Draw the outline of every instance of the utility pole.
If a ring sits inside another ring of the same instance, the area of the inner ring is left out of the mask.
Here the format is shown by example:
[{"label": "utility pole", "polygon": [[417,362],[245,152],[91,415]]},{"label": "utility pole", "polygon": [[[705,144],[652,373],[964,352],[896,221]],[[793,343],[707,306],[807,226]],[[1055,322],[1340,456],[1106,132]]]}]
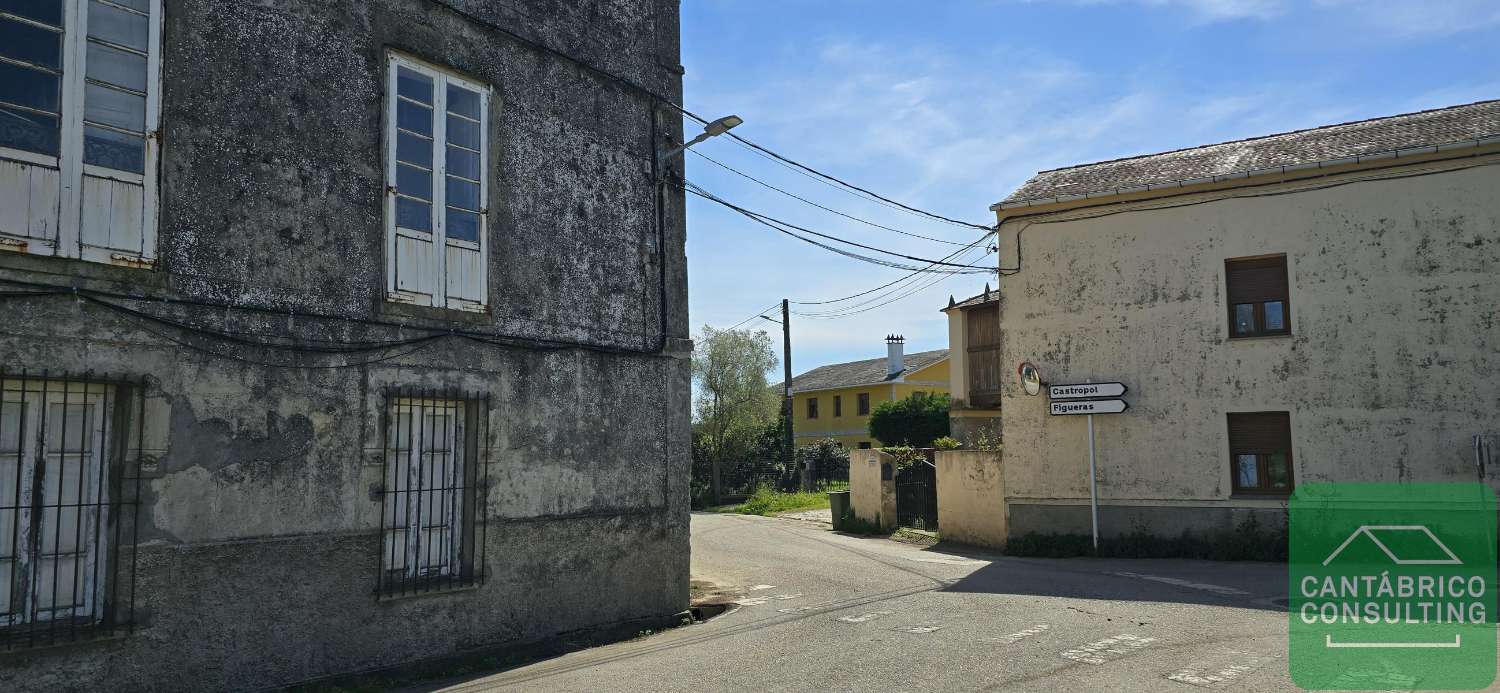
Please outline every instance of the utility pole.
[{"label": "utility pole", "polygon": [[[782,304],[784,388],[783,415],[785,425],[784,436],[785,460],[786,468],[793,469],[795,464],[795,454],[793,420],[794,409],[793,404],[792,374],[789,300],[784,298]],[[801,472],[801,485],[804,490],[810,490],[810,476],[807,470]]]}]

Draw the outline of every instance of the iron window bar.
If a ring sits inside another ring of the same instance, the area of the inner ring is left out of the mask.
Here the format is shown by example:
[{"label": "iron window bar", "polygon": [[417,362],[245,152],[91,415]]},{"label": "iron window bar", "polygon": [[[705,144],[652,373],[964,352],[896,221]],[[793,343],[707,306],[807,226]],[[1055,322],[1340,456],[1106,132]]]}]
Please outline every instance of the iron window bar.
[{"label": "iron window bar", "polygon": [[52,371],[0,368],[0,651],[42,647],[133,633],[135,624],[137,547],[141,490],[146,380]]},{"label": "iron window bar", "polygon": [[491,398],[486,394],[452,390],[388,388],[385,392],[381,415],[382,445],[381,518],[378,567],[375,590],[377,600],[470,587],[484,582],[486,532],[485,491],[488,487],[488,422]]}]

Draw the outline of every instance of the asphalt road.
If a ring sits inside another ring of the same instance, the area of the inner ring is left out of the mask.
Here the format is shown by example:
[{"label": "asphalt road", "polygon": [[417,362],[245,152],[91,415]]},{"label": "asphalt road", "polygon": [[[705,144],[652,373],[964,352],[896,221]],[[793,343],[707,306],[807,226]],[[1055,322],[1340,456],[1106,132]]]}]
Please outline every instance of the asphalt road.
[{"label": "asphalt road", "polygon": [[[1272,601],[1287,595],[1284,565],[1160,560],[1022,559],[836,534],[810,522],[745,516],[697,514],[693,518],[694,577],[712,581],[741,602],[736,610],[706,622],[623,643],[588,650],[441,689],[455,693],[504,690],[551,691],[1191,691],[1201,689],[1254,692],[1296,690],[1287,674],[1286,613]],[[1386,688],[1411,690],[1413,681],[1382,681]]]}]

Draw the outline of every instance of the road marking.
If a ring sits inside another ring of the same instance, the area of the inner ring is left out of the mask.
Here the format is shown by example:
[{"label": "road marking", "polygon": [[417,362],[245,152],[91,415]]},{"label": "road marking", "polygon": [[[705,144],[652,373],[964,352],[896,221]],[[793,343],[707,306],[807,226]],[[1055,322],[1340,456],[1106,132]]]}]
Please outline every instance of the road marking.
[{"label": "road marking", "polygon": [[1147,646],[1157,638],[1136,636],[1132,634],[1121,634],[1059,653],[1068,659],[1094,665],[1099,665],[1123,657]]},{"label": "road marking", "polygon": [[894,613],[890,611],[879,611],[875,612],[867,613],[857,616],[851,616],[841,617],[835,620],[847,623],[864,623]]},{"label": "road marking", "polygon": [[792,594],[783,594],[769,595],[769,599],[782,601],[795,599],[803,597],[803,593],[796,593]]},{"label": "road marking", "polygon": [[1202,661],[1190,663],[1181,670],[1166,677],[1167,679],[1191,685],[1210,688],[1223,688],[1229,683],[1260,668],[1266,662],[1275,658],[1271,656],[1260,656],[1241,653],[1230,653],[1234,655],[1243,655],[1248,658],[1239,663],[1231,664],[1210,672],[1214,665]]},{"label": "road marking", "polygon": [[941,630],[944,626],[933,624],[926,625],[909,626],[894,628],[891,630],[913,634],[927,634]]},{"label": "road marking", "polygon": [[1249,592],[1229,587],[1204,583],[1198,583],[1176,578],[1149,575],[1130,572],[1112,572],[1108,574],[1123,577],[1152,581],[1181,587],[1231,596],[1250,596]]},{"label": "road marking", "polygon": [[754,586],[748,588],[747,591],[757,591],[769,589],[772,589],[776,586],[772,585],[761,584]]},{"label": "road marking", "polygon": [[791,614],[792,613],[798,613],[815,608],[811,606],[801,606],[799,607],[795,607],[778,609],[777,611],[781,613]]},{"label": "road marking", "polygon": [[762,597],[758,597],[756,598],[746,598],[734,601],[733,603],[742,606],[756,606],[768,603],[769,599]]},{"label": "road marking", "polygon": [[909,557],[909,560],[916,562],[931,563],[951,565],[961,565],[965,566],[972,565],[987,565],[987,562],[953,557],[943,558]]},{"label": "road marking", "polygon": [[994,641],[1000,644],[1013,644],[1029,637],[1043,633],[1050,629],[1050,624],[1037,624],[1029,628],[994,639]]}]

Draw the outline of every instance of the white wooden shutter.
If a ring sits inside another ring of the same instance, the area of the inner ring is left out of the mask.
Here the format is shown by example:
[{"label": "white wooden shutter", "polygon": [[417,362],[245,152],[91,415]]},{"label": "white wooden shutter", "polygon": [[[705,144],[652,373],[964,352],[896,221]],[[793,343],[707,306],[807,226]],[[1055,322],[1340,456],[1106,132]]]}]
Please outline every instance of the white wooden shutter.
[{"label": "white wooden shutter", "polygon": [[[161,0],[44,0],[12,6],[0,5],[0,21],[11,31],[30,32],[32,40],[0,49],[0,55],[19,62],[0,61],[0,70],[15,71],[0,78],[56,81],[57,99],[49,89],[20,90],[18,100],[35,102],[0,105],[5,115],[21,116],[10,133],[0,132],[0,248],[134,266],[150,266],[155,260],[159,97]],[[42,142],[38,137],[54,137],[56,142]]]},{"label": "white wooden shutter", "polygon": [[387,129],[387,208],[388,298],[393,301],[482,312],[486,301],[486,241],[488,184],[486,178],[488,89],[415,60],[392,54],[389,59]]}]

